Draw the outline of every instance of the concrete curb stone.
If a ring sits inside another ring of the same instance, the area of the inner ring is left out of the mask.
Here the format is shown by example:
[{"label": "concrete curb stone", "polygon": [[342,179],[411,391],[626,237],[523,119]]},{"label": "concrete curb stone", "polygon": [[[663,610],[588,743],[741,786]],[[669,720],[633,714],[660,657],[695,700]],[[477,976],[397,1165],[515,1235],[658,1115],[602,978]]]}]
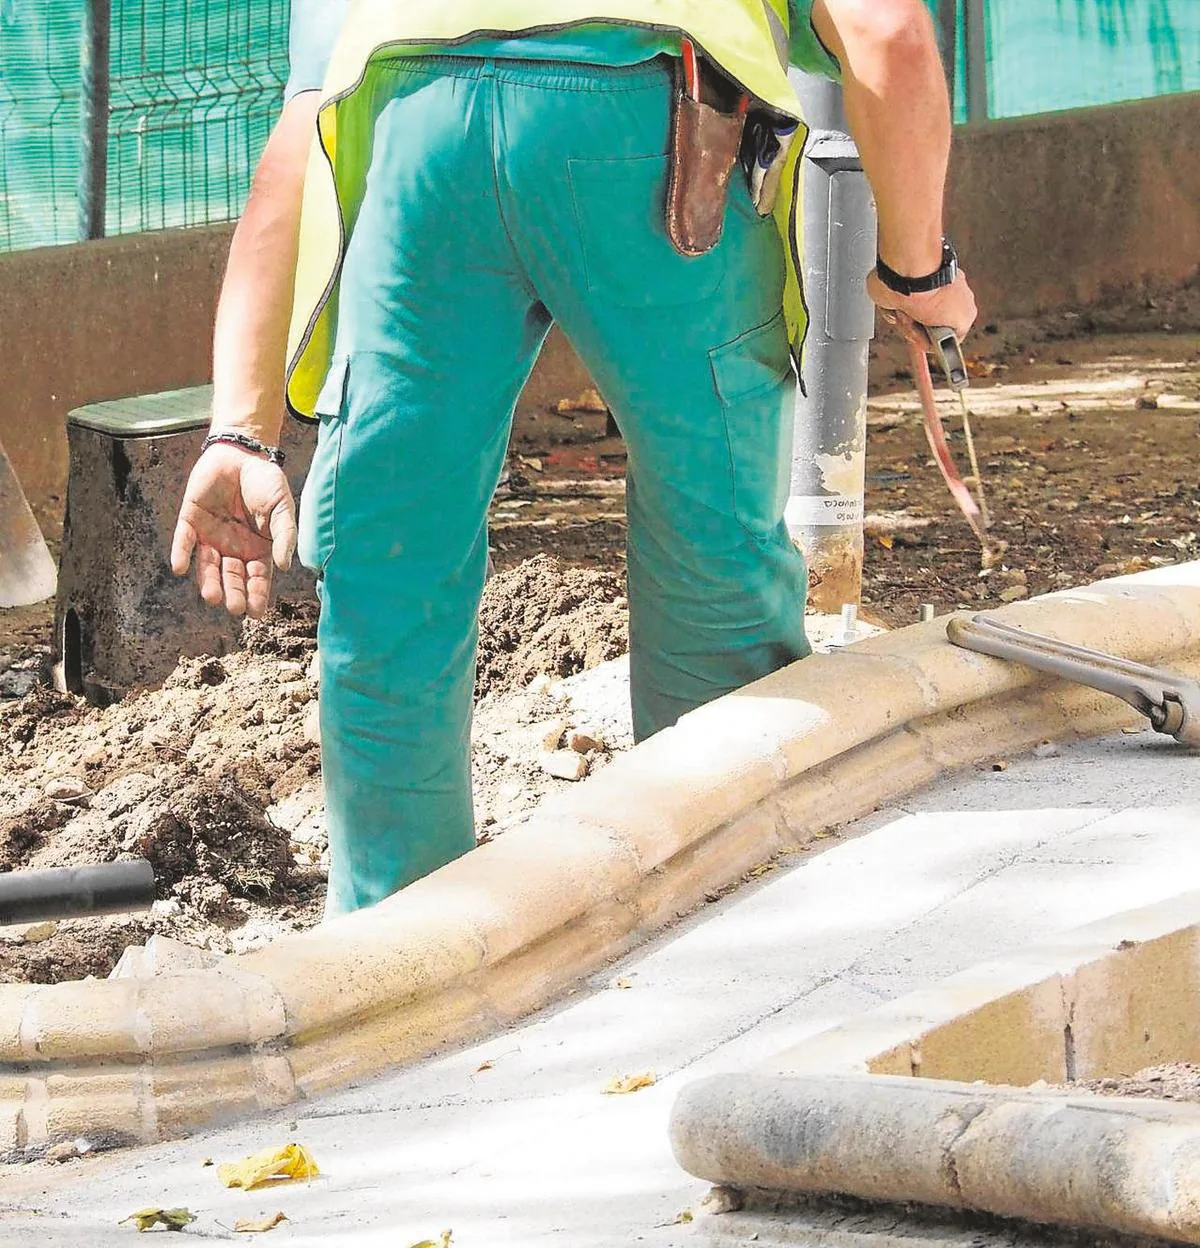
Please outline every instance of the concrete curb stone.
[{"label": "concrete curb stone", "polygon": [[809,1076],[717,1075],[685,1088],[672,1112],[671,1135],[678,1162],[693,1175],[718,1184],[801,1193],[840,1193],[871,1201],[935,1205],[1024,1219],[1200,1243],[1200,1108],[1113,1098],[1102,1102],[1056,1093],[877,1075]]},{"label": "concrete curb stone", "polygon": [[[0,986],[0,1156],[18,1156],[90,1128],[146,1140],[338,1085],[485,1032],[544,1004],[578,979],[781,850],[809,844],[818,833],[957,766],[1033,745],[1049,734],[1092,735],[1131,718],[1122,704],[950,646],[943,619],[863,641],[850,649],[811,658],[697,711],[544,807],[531,820],[373,908],[201,970],[141,981]],[[1197,562],[1147,580],[1129,578],[1017,604],[996,613],[1004,619],[1141,660],[1167,659],[1194,670],[1200,661],[1200,569]]]}]

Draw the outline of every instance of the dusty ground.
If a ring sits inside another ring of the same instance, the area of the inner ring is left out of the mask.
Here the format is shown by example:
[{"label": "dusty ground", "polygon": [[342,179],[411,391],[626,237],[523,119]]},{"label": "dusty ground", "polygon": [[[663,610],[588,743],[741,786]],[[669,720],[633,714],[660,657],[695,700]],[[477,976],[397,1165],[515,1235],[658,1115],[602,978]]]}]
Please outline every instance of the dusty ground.
[{"label": "dusty ground", "polygon": [[[319,917],[324,881],[318,748],[315,743],[315,609],[302,603],[251,629],[246,650],[227,659],[185,662],[165,686],[101,711],[45,689],[47,610],[0,613],[0,871],[144,855],[157,865],[161,901],[149,917],[67,923],[36,944],[0,942],[0,979],[48,980],[108,972],[125,946],[160,931],[218,953],[250,947]],[[913,621],[919,604],[984,605],[1200,554],[1200,480],[1195,449],[1200,418],[1200,285],[1169,294],[1114,303],[1105,310],[983,328],[970,344],[977,438],[997,539],[1007,544],[1001,564],[982,577],[977,546],[951,504],[928,454],[899,344],[885,339],[874,350],[868,462],[868,532],[863,602],[892,625]],[[558,763],[573,765],[567,729],[581,729],[587,767],[598,767],[629,741],[618,671],[576,684],[562,678],[613,658],[625,649],[623,447],[596,395],[575,396],[522,422],[515,434],[508,479],[492,508],[493,547],[501,576],[490,585],[481,612],[481,657],[474,768],[479,834],[484,840],[519,822],[546,792],[570,783],[547,774],[545,757],[558,745]]]}]

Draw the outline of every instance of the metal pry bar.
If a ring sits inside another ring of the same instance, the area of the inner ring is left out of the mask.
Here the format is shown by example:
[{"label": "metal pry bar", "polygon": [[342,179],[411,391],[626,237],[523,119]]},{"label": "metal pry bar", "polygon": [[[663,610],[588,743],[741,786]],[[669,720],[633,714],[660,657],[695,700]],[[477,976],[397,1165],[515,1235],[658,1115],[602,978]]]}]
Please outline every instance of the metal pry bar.
[{"label": "metal pry bar", "polygon": [[962,415],[964,435],[970,465],[983,527],[990,527],[990,520],[974,441],[970,409],[965,395],[971,380],[959,339],[952,328],[945,326],[926,326],[926,333],[934,353],[950,387],[956,394]]},{"label": "metal pry bar", "polygon": [[958,338],[953,330],[945,326],[926,326],[927,335],[937,359],[950,387],[960,393],[969,386],[969,375]]},{"label": "metal pry bar", "polygon": [[1200,746],[1200,683],[1171,671],[1139,664],[1099,651],[1081,647],[1008,625],[984,613],[968,620],[958,616],[947,623],[947,637],[956,646],[1018,663],[1120,698],[1149,719],[1154,729],[1190,746]]}]

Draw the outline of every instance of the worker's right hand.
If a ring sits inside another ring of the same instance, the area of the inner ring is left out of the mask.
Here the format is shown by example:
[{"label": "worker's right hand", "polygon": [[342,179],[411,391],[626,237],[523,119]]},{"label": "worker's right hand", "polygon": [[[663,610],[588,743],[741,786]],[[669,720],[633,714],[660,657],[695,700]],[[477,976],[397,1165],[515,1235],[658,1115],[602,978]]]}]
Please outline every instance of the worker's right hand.
[{"label": "worker's right hand", "polygon": [[925,336],[911,332],[907,325],[913,321],[925,326],[949,326],[960,340],[964,339],[976,320],[977,312],[975,296],[964,273],[960,270],[952,284],[937,290],[911,295],[902,295],[886,287],[873,269],[867,279],[867,292],[887,321],[897,327],[920,346],[927,347]]},{"label": "worker's right hand", "polygon": [[280,467],[261,456],[232,445],[216,443],[203,453],[190,475],[172,543],[171,568],[177,576],[186,575],[195,552],[195,575],[203,600],[211,605],[223,605],[233,614],[260,618],[268,607],[273,564],[283,570],[290,568],[297,541],[296,509],[287,478]]}]

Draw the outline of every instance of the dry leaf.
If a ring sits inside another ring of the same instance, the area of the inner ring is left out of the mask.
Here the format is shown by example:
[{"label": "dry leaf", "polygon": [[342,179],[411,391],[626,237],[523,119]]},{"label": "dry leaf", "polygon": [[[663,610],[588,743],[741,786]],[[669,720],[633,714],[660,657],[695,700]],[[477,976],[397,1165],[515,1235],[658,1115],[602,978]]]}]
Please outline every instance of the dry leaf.
[{"label": "dry leaf", "polygon": [[265,1150],[239,1162],[223,1164],[218,1167],[218,1178],[225,1187],[238,1187],[249,1190],[269,1182],[308,1179],[318,1176],[320,1172],[313,1158],[303,1147],[297,1144],[289,1144],[278,1148]]},{"label": "dry leaf", "polygon": [[1009,766],[1008,760],[1004,759],[996,759],[991,765],[992,772],[1003,772],[1007,770]]},{"label": "dry leaf", "polygon": [[589,388],[574,399],[562,399],[557,402],[555,409],[558,414],[569,414],[575,411],[591,412],[601,414],[608,412],[608,406],[595,388]]},{"label": "dry leaf", "polygon": [[656,1230],[678,1225],[686,1225],[694,1222],[694,1215],[691,1210],[682,1210],[672,1221],[656,1224]]},{"label": "dry leaf", "polygon": [[631,979],[622,977],[615,981],[614,986],[617,989],[625,990],[633,988],[633,984]]},{"label": "dry leaf", "polygon": [[411,1248],[451,1248],[452,1242],[452,1230],[446,1230],[441,1233],[438,1241],[428,1240],[424,1240],[411,1246]]},{"label": "dry leaf", "polygon": [[236,1219],[234,1226],[234,1231],[244,1233],[258,1233],[270,1231],[283,1222],[288,1220],[281,1210],[273,1215],[255,1219]]},{"label": "dry leaf", "polygon": [[652,1086],[656,1083],[656,1076],[650,1072],[640,1074],[615,1077],[608,1082],[604,1089],[604,1093],[611,1095],[632,1093],[644,1088]]},{"label": "dry leaf", "polygon": [[160,1224],[170,1231],[183,1231],[186,1226],[197,1219],[187,1208],[164,1209],[152,1207],[140,1210],[121,1220],[118,1225],[133,1222],[138,1232],[145,1232]]},{"label": "dry leaf", "polygon": [[494,1068],[494,1062],[490,1060],[486,1060],[477,1067],[475,1073],[481,1073],[490,1070]]}]

